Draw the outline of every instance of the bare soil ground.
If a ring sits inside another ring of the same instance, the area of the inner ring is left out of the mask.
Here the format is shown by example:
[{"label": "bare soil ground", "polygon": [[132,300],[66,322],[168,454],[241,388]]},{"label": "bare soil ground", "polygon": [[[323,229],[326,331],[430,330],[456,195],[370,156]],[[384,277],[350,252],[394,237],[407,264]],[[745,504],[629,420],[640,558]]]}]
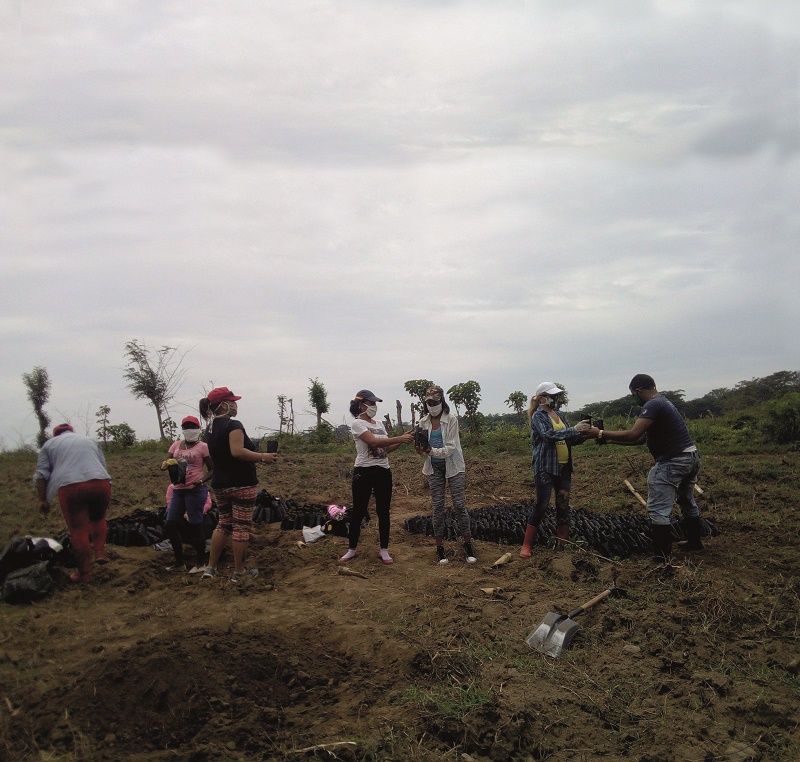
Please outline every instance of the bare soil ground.
[{"label": "bare soil ground", "polygon": [[[0,758],[10,760],[295,760],[309,758],[353,760],[639,760],[643,762],[800,759],[799,699],[800,527],[796,490],[800,453],[778,451],[755,455],[706,455],[703,460],[701,509],[721,530],[702,554],[675,557],[673,567],[652,566],[645,557],[606,560],[576,548],[560,551],[539,547],[530,560],[519,559],[516,547],[476,542],[479,564],[468,566],[459,552],[446,567],[435,564],[432,539],[406,533],[402,520],[429,511],[429,497],[416,455],[393,455],[392,567],[378,560],[376,520],[362,535],[361,555],[351,566],[364,577],[339,576],[337,560],[347,540],[330,537],[301,549],[300,532],[282,531],[277,524],[256,525],[249,560],[262,574],[241,587],[230,583],[228,565],[214,581],[164,571],[172,556],[151,549],[110,547],[111,560],[87,587],[70,585],[64,575],[52,596],[29,606],[0,605]],[[644,495],[649,458],[644,452],[587,447],[578,456],[572,504],[600,513],[637,513],[644,510],[621,481],[627,476]],[[272,494],[305,502],[349,504],[352,455],[282,455],[279,465],[262,469],[262,483]],[[57,508],[47,518],[38,517],[31,482],[34,460],[3,455],[4,494],[0,498],[0,543],[25,534],[56,537],[64,528]],[[469,508],[531,499],[532,485],[528,457],[467,458]],[[109,457],[114,493],[110,518],[160,506],[166,486],[158,455]],[[524,639],[549,611],[564,613],[616,581],[629,594],[605,601],[581,617],[582,631],[558,660],[531,651]],[[492,570],[490,564],[511,549],[513,562]]]}]

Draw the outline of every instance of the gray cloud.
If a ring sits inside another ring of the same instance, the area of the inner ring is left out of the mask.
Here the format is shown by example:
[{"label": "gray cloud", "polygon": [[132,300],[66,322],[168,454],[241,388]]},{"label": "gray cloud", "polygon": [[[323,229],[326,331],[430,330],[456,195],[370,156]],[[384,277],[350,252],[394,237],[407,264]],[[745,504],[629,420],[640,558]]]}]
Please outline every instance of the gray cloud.
[{"label": "gray cloud", "polygon": [[155,435],[155,415],[125,391],[121,370],[123,343],[132,338],[185,348],[189,371],[179,402],[188,411],[212,380],[246,394],[243,416],[248,425],[276,425],[275,395],[288,393],[304,410],[308,379],[319,377],[329,389],[335,422],[343,422],[353,390],[367,385],[386,399],[405,398],[402,381],[428,376],[446,387],[469,378],[482,383],[485,411],[500,411],[509,392],[552,378],[568,384],[574,403],[618,397],[635,371],[651,372],[667,388],[685,388],[689,396],[796,365],[795,244],[798,235],[797,24],[791,3],[732,2],[713,8],[682,2],[518,3],[270,3],[244,6],[142,2],[125,5],[25,6],[24,15],[0,14],[0,127],[2,299],[0,330],[5,350],[0,436],[7,447],[35,431],[19,376],[36,364],[47,366],[53,380],[52,408],[70,414],[109,403],[114,421],[127,420],[144,436]]}]

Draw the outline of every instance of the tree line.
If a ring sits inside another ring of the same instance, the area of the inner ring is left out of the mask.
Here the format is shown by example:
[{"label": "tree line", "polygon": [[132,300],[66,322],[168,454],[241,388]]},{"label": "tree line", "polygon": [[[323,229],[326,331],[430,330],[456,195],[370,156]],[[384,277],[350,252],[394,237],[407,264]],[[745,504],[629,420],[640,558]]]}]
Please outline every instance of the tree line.
[{"label": "tree line", "polygon": [[[800,371],[779,371],[768,376],[741,381],[730,388],[717,388],[696,399],[688,400],[683,389],[661,391],[678,409],[687,420],[725,418],[733,428],[753,427],[766,419],[777,427],[776,442],[792,442],[800,440]],[[165,346],[152,350],[135,338],[124,345],[125,366],[123,373],[128,388],[136,399],[144,399],[156,412],[160,440],[174,440],[178,433],[178,425],[168,412],[184,379],[183,361],[186,353],[174,347]],[[529,395],[519,390],[510,392],[504,403],[512,413],[486,415],[480,412],[481,386],[477,381],[469,380],[446,389],[446,395],[468,432],[476,437],[499,426],[514,425],[519,432],[525,429]],[[300,435],[322,444],[346,436],[346,426],[335,427],[323,417],[330,411],[327,389],[318,378],[310,378],[307,398],[317,424],[308,431],[296,432],[294,400],[283,393],[277,396],[280,435]],[[40,448],[46,440],[50,417],[45,410],[52,386],[46,367],[38,366],[21,376],[39,426],[36,442]],[[405,421],[401,402],[397,400],[395,421],[387,412],[383,418],[388,432],[404,429],[408,422],[413,427],[424,411],[423,401],[426,391],[434,383],[427,379],[414,379],[404,382],[403,388],[412,399],[409,409],[410,421]],[[132,447],[137,441],[135,432],[126,422],[111,424],[109,405],[101,405],[95,414],[97,428],[95,433],[104,446]],[[639,409],[630,395],[615,399],[588,403],[575,412],[606,419],[614,417],[629,418],[638,414]],[[564,406],[569,403],[564,384],[555,382],[564,392]]]}]

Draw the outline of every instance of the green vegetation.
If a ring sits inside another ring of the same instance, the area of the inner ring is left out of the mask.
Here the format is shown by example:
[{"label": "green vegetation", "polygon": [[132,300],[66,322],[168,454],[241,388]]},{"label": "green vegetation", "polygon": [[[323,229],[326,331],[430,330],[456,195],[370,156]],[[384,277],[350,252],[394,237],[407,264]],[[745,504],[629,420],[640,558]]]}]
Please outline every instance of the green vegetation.
[{"label": "green vegetation", "polygon": [[44,405],[48,402],[51,388],[51,384],[46,368],[36,366],[31,373],[22,373],[22,379],[27,391],[27,396],[33,407],[39,426],[39,431],[37,435],[37,446],[41,447],[48,438],[46,430],[51,421],[44,409]]},{"label": "green vegetation", "polygon": [[[782,371],[766,377],[739,382],[731,389],[717,389],[696,400],[685,401],[683,390],[661,392],[683,413],[693,439],[704,451],[734,454],[765,451],[774,446],[796,446],[800,439],[800,372]],[[511,393],[505,403],[515,412],[485,415],[477,410],[480,400],[480,385],[472,380],[450,388],[447,394],[458,415],[460,405],[465,408],[465,416],[459,419],[468,435],[461,441],[467,455],[496,454],[524,454],[530,452],[530,436],[527,426],[520,424],[525,394],[518,391]],[[353,450],[348,425],[333,427],[321,417],[327,404],[327,393],[319,381],[312,378],[308,396],[318,414],[318,424],[311,430],[294,433],[291,401],[282,396],[278,397],[282,428],[278,433],[281,452],[306,453],[344,453]],[[629,395],[616,400],[591,403],[576,411],[565,411],[568,422],[577,422],[581,413],[603,418],[607,430],[622,430],[632,427],[640,409]],[[109,425],[109,407],[103,406],[97,412],[98,436],[107,441],[109,448],[148,452],[164,449],[164,439],[137,442],[135,433],[127,423]],[[420,399],[431,382],[426,379],[405,382],[405,389],[412,396]],[[581,450],[581,456],[605,453],[590,443]],[[162,431],[169,424],[169,418],[161,420]]]}]

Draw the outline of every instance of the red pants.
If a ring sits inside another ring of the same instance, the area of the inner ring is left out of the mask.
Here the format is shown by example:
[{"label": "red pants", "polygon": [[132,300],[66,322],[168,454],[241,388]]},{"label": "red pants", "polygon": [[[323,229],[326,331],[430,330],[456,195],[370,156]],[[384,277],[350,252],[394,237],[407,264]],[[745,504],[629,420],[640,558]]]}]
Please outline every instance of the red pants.
[{"label": "red pants", "polygon": [[61,510],[69,531],[73,550],[80,573],[86,575],[90,573],[91,565],[91,547],[94,547],[95,554],[101,553],[104,549],[107,531],[106,514],[110,501],[111,489],[110,480],[99,479],[67,485],[58,489],[58,497]]}]

